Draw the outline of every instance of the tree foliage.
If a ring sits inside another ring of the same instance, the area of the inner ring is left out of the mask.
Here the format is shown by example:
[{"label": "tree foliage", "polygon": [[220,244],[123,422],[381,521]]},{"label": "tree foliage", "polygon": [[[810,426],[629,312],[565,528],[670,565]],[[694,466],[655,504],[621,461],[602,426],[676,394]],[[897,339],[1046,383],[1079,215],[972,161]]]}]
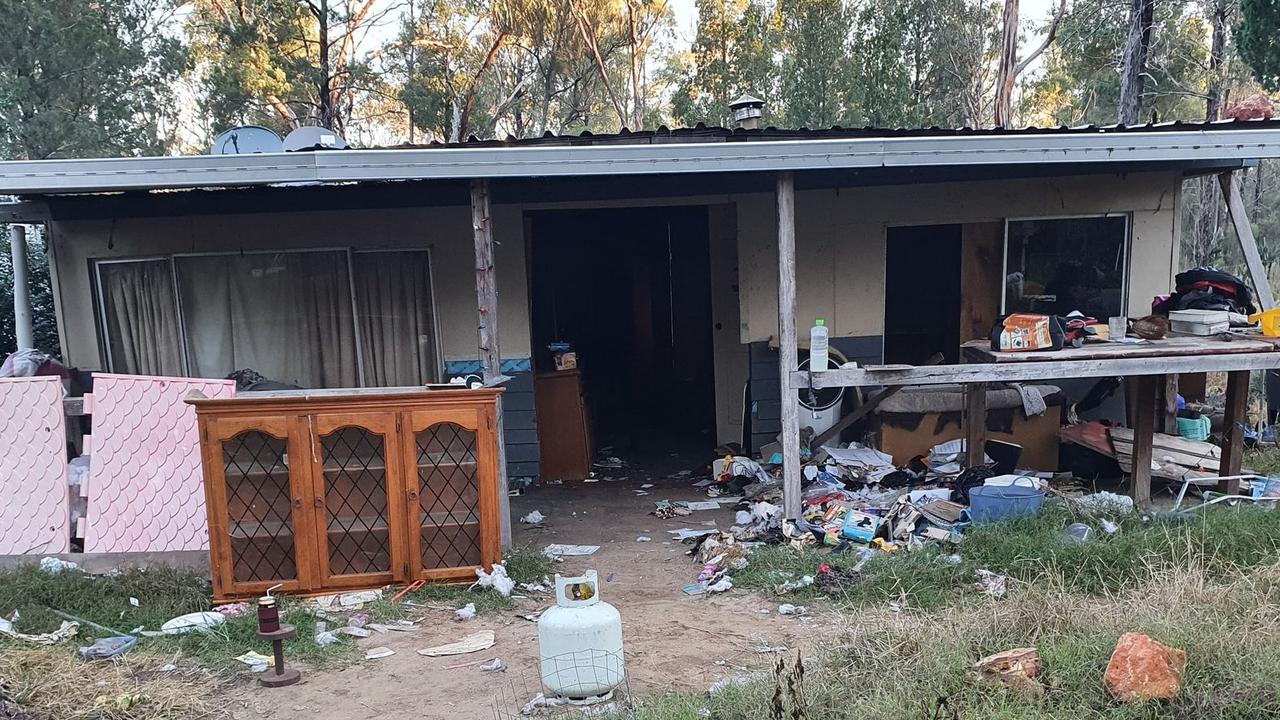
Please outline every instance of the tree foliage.
[{"label": "tree foliage", "polygon": [[1241,57],[1253,71],[1260,84],[1269,91],[1280,91],[1280,0],[1240,0],[1241,21],[1236,34],[1237,49]]}]

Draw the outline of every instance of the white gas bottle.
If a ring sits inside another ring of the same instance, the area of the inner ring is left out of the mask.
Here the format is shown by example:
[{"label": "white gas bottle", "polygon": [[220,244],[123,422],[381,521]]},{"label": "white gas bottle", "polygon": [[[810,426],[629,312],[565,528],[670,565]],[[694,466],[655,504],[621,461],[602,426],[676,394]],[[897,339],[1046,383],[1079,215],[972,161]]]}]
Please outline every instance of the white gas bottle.
[{"label": "white gas bottle", "polygon": [[583,577],[555,577],[556,604],[543,612],[538,621],[541,679],[547,690],[573,702],[588,703],[607,700],[625,677],[621,616],[615,607],[600,600],[597,572],[589,569]]},{"label": "white gas bottle", "polygon": [[811,329],[810,344],[810,369],[816,372],[829,370],[829,332],[824,319],[818,318]]}]

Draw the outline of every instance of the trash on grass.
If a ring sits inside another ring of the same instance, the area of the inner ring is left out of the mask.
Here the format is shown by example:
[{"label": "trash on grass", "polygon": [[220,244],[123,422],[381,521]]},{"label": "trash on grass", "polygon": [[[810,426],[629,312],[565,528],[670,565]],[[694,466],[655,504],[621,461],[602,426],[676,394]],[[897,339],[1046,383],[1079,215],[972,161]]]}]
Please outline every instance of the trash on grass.
[{"label": "trash on grass", "polygon": [[506,667],[501,658],[493,658],[493,659],[479,666],[480,670],[486,672],[502,672],[506,670]]},{"label": "trash on grass", "polygon": [[338,637],[332,632],[328,631],[326,622],[322,621],[318,621],[315,626],[314,641],[319,647],[325,647],[334,644],[338,642]]},{"label": "trash on grass", "polygon": [[985,569],[980,569],[976,571],[977,581],[976,586],[986,594],[996,598],[1001,598],[1005,596],[1007,576],[995,573]]},{"label": "trash on grass", "polygon": [[447,656],[477,652],[493,646],[497,640],[495,634],[491,629],[471,634],[456,642],[418,650],[417,653],[424,656],[432,657]]},{"label": "trash on grass", "polygon": [[0,635],[14,640],[41,645],[52,645],[75,636],[78,631],[79,626],[76,622],[63,621],[58,630],[52,632],[39,634],[29,634],[17,632],[14,628],[12,621],[0,619]]},{"label": "trash on grass", "polygon": [[78,653],[81,659],[88,661],[107,659],[122,655],[135,646],[138,638],[131,636],[119,636],[115,637],[100,638],[90,646],[83,646],[78,649]]},{"label": "trash on grass", "polygon": [[58,574],[65,571],[79,570],[80,566],[77,563],[64,560],[54,557],[44,557],[39,561],[39,566],[42,571],[49,574]]},{"label": "trash on grass", "polygon": [[595,554],[601,546],[589,545],[551,544],[543,549],[543,554],[548,557],[567,556],[587,556]]},{"label": "trash on grass", "polygon": [[212,628],[225,624],[227,616],[219,612],[202,611],[187,614],[170,619],[161,626],[160,632],[165,635],[178,635],[193,632],[209,632]]},{"label": "trash on grass", "polygon": [[779,605],[778,610],[779,615],[797,616],[806,615],[808,611],[807,606],[802,606],[785,603]]},{"label": "trash on grass", "polygon": [[1038,697],[1043,694],[1044,688],[1037,679],[1042,669],[1041,661],[1036,648],[1017,648],[985,657],[976,662],[972,668],[980,681],[1002,685],[1029,697]]},{"label": "trash on grass", "polygon": [[636,537],[636,542],[644,543],[651,542],[652,538],[648,536],[643,535]]},{"label": "trash on grass", "polygon": [[455,618],[460,621],[470,620],[474,618],[476,614],[476,608],[474,603],[469,603],[461,608],[455,610]]},{"label": "trash on grass", "polygon": [[218,606],[212,609],[217,612],[227,617],[238,617],[249,613],[252,609],[248,602],[238,602]]},{"label": "trash on grass", "polygon": [[384,658],[395,654],[395,651],[385,646],[378,646],[380,647],[371,648],[366,651],[365,656],[367,660]]},{"label": "trash on grass", "polygon": [[515,583],[508,575],[504,566],[499,563],[494,563],[490,572],[485,572],[482,567],[475,570],[478,580],[470,586],[470,589],[491,587],[504,597],[509,597],[514,589]]},{"label": "trash on grass", "polygon": [[274,667],[274,658],[254,651],[248,651],[243,654],[234,658],[234,659],[247,665],[255,672],[263,672],[269,667]]},{"label": "trash on grass", "polygon": [[366,638],[371,636],[371,632],[364,628],[349,625],[338,629],[334,632],[345,634],[349,636],[361,638]]},{"label": "trash on grass", "polygon": [[540,524],[547,518],[540,511],[535,510],[520,518],[520,522],[526,524]]},{"label": "trash on grass", "polygon": [[521,715],[533,715],[539,710],[545,708],[552,708],[564,705],[568,702],[566,699],[557,697],[548,698],[540,692],[521,708]]}]

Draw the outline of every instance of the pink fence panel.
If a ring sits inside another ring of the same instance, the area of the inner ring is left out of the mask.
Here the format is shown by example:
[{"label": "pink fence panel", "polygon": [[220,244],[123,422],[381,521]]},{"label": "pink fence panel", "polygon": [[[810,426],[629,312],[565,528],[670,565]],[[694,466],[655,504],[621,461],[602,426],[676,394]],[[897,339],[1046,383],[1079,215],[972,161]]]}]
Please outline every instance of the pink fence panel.
[{"label": "pink fence panel", "polygon": [[52,376],[0,379],[0,554],[42,554],[68,552],[70,548],[70,523],[63,391],[60,379]]},{"label": "pink fence panel", "polygon": [[93,382],[91,459],[88,479],[82,492],[88,499],[85,533],[85,552],[145,552],[199,550],[208,548],[207,522],[195,409],[183,401],[193,389],[211,398],[234,397],[234,381],[140,376],[95,373]]}]

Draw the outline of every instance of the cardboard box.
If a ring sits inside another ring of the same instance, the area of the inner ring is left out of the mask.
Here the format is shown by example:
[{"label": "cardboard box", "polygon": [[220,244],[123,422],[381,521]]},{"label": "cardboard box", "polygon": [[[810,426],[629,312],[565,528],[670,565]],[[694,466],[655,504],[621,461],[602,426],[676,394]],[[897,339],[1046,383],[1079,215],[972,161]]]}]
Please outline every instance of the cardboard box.
[{"label": "cardboard box", "polygon": [[576,352],[566,352],[554,353],[553,358],[556,371],[577,369],[576,356]]}]

